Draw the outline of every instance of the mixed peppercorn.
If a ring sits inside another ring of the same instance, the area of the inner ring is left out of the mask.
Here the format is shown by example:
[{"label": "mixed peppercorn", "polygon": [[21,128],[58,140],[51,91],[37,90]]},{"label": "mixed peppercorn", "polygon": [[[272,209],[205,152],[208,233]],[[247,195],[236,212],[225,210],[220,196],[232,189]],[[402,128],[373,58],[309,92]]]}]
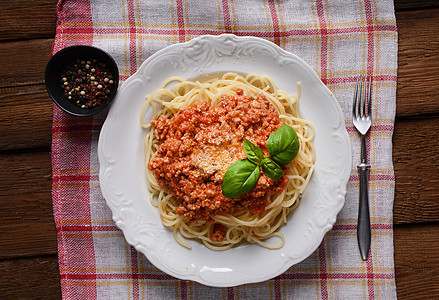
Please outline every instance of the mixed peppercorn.
[{"label": "mixed peppercorn", "polygon": [[92,108],[99,105],[109,97],[114,85],[114,79],[112,74],[108,69],[105,63],[100,62],[96,59],[77,59],[65,67],[61,73],[61,86],[67,99],[82,108]]}]

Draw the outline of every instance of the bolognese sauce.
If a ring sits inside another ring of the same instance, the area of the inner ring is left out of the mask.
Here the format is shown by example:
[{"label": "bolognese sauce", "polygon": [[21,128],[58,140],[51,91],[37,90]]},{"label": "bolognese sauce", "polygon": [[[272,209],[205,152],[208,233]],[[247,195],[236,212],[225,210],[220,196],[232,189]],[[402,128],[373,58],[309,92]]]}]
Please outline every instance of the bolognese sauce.
[{"label": "bolognese sauce", "polygon": [[[212,222],[212,216],[237,210],[248,209],[253,215],[265,210],[267,196],[282,191],[288,181],[286,175],[277,180],[269,179],[262,171],[255,187],[249,192],[239,197],[231,199],[222,195],[222,182],[227,168],[237,160],[246,158],[242,145],[243,139],[246,138],[262,149],[265,155],[269,155],[266,149],[266,141],[271,133],[282,125],[279,119],[279,115],[267,98],[262,94],[256,97],[244,96],[242,90],[236,89],[236,95],[223,95],[220,102],[213,107],[207,102],[203,102],[181,109],[171,118],[162,115],[150,123],[155,127],[154,134],[160,145],[152,160],[148,164],[148,168],[154,172],[160,186],[166,187],[179,203],[175,213],[186,216],[192,223],[201,220]],[[212,236],[215,240],[221,240],[225,233],[222,227],[218,229]]]}]

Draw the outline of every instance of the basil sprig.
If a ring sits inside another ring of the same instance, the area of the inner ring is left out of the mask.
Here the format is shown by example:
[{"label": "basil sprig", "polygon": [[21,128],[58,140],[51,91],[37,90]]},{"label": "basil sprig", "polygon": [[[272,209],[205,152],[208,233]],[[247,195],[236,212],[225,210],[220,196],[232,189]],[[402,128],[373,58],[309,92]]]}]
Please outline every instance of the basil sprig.
[{"label": "basil sprig", "polygon": [[281,167],[291,162],[298,153],[300,145],[297,135],[293,128],[285,124],[270,135],[266,142],[268,151],[270,155],[265,157],[262,150],[250,141],[244,138],[243,142],[243,146],[247,159],[239,160],[230,165],[225,174],[222,185],[222,193],[225,197],[232,198],[236,198],[252,190],[256,184],[260,176],[260,168],[270,178],[276,180],[281,178],[284,174]]},{"label": "basil sprig", "polygon": [[244,152],[246,155],[248,160],[249,160],[255,164],[258,165],[261,163],[264,158],[264,155],[262,150],[247,139],[245,137],[243,140],[243,144]]},{"label": "basil sprig", "polygon": [[239,160],[230,165],[225,174],[222,186],[222,192],[225,197],[231,198],[235,198],[240,196],[248,192],[254,188],[260,175],[260,171],[259,166],[253,163],[247,159],[242,159],[244,160]]},{"label": "basil sprig", "polygon": [[298,136],[293,128],[289,126],[284,124],[278,129],[270,135],[266,142],[267,150],[270,154],[271,159],[281,166],[283,166],[289,163],[294,159],[297,154],[299,150],[300,144],[298,140]]},{"label": "basil sprig", "polygon": [[284,174],[284,173],[281,167],[274,161],[271,158],[267,157],[262,161],[261,166],[263,172],[270,178],[276,180],[281,178]]}]

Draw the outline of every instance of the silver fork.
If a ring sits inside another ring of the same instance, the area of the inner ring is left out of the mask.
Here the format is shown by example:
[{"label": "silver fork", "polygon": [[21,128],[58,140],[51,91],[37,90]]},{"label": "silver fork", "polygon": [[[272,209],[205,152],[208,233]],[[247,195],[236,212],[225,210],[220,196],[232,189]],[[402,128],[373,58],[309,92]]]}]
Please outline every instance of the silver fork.
[{"label": "silver fork", "polygon": [[371,240],[371,233],[368,194],[368,180],[367,173],[370,166],[367,162],[367,157],[366,140],[365,136],[371,126],[371,116],[372,112],[371,107],[371,84],[372,86],[371,76],[363,76],[361,75],[357,78],[353,102],[353,123],[358,132],[361,134],[361,162],[358,166],[360,178],[359,205],[357,232],[357,237],[360,253],[363,260],[367,260],[369,252]]}]

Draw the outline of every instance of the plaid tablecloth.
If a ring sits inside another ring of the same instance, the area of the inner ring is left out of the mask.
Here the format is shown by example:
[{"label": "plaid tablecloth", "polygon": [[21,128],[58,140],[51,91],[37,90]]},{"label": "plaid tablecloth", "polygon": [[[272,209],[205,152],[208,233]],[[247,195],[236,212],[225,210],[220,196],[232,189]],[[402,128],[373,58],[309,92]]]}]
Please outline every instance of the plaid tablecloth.
[{"label": "plaid tablecloth", "polygon": [[[352,144],[354,164],[347,189],[346,202],[333,229],[327,234],[319,248],[307,259],[274,279],[259,283],[227,288],[214,288],[174,278],[160,271],[126,242],[122,233],[115,225],[99,189],[97,149],[98,136],[106,114],[85,118],[71,117],[54,106],[53,120],[52,166],[53,170],[53,205],[58,237],[59,266],[63,298],[68,299],[188,299],[278,299],[283,298],[308,299],[396,299],[393,253],[392,213],[394,194],[394,178],[392,162],[392,135],[394,127],[397,62],[397,31],[392,0],[343,1],[301,0],[292,1],[256,0],[211,1],[201,0],[121,0],[115,1],[93,0],[85,1],[61,0],[57,6],[58,20],[53,53],[67,46],[79,44],[93,45],[108,51],[118,63],[122,82],[135,72],[142,62],[159,49],[205,34],[233,33],[240,36],[257,36],[271,41],[302,58],[318,73],[322,80],[333,92],[341,105]],[[370,204],[373,235],[370,256],[366,262],[361,261],[356,238],[359,178],[355,165],[359,162],[360,139],[352,124],[350,116],[355,77],[360,73],[373,75],[373,89],[374,111],[372,128],[367,137],[369,160],[372,166],[370,174]]]}]

